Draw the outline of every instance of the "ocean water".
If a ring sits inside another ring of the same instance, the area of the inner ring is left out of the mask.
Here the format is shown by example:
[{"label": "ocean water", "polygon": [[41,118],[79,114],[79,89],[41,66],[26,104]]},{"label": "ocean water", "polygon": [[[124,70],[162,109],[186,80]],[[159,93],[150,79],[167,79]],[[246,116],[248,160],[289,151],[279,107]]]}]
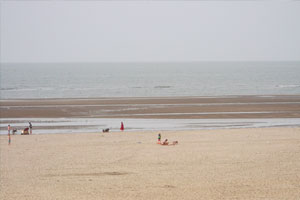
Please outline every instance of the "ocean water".
[{"label": "ocean water", "polygon": [[108,97],[159,97],[182,96],[212,96],[235,95],[287,95],[300,94],[300,62],[201,62],[199,63],[92,63],[67,63],[47,64],[43,63],[27,64],[17,63],[19,64],[1,64],[0,73],[1,99],[52,98],[85,98]]}]

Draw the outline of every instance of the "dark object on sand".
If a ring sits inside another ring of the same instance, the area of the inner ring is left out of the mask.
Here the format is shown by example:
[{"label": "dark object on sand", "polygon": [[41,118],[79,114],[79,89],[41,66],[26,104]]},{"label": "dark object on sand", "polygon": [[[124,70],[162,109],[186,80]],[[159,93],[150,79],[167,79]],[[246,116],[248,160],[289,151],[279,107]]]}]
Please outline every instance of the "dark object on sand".
[{"label": "dark object on sand", "polygon": [[17,132],[17,129],[13,129],[12,133],[13,133],[14,136]]},{"label": "dark object on sand", "polygon": [[102,130],[103,133],[108,132],[109,132],[110,129],[108,128]]},{"label": "dark object on sand", "polygon": [[28,127],[26,128],[22,131],[21,135],[29,135],[29,128]]}]

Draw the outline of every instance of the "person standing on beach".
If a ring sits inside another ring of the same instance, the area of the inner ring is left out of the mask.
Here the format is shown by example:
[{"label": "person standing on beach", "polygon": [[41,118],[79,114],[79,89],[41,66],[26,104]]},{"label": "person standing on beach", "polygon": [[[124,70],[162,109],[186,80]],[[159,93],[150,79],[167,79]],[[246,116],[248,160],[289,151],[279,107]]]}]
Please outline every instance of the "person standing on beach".
[{"label": "person standing on beach", "polygon": [[30,121],[29,124],[30,134],[32,134],[32,125]]},{"label": "person standing on beach", "polygon": [[10,131],[11,127],[12,126],[8,125],[8,135],[10,135]]},{"label": "person standing on beach", "polygon": [[10,125],[8,125],[8,143],[10,146],[11,142],[10,129],[11,129]]},{"label": "person standing on beach", "polygon": [[159,132],[158,137],[158,144],[161,144],[161,134]]},{"label": "person standing on beach", "polygon": [[122,121],[121,124],[120,130],[123,131],[124,131],[124,125]]}]

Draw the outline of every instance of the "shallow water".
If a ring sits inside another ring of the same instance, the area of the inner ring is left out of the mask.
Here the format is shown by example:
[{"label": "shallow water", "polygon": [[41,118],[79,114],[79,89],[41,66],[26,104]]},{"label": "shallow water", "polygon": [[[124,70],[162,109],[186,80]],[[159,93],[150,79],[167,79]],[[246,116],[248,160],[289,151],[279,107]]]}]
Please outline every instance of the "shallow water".
[{"label": "shallow water", "polygon": [[18,128],[18,134],[20,134],[22,129],[26,128],[28,125],[28,121],[31,121],[33,125],[33,134],[58,133],[79,133],[102,132],[102,129],[108,128],[112,131],[119,131],[121,121],[123,121],[125,126],[125,131],[145,131],[190,130],[224,129],[231,128],[251,128],[274,127],[280,126],[299,127],[300,125],[300,118],[284,118],[250,119],[119,119],[111,118],[113,119],[89,118],[29,118],[24,119],[18,118],[14,119],[11,118],[7,119],[1,119],[1,123],[0,126],[1,130],[0,134],[7,134],[7,125],[10,124],[12,128]]}]

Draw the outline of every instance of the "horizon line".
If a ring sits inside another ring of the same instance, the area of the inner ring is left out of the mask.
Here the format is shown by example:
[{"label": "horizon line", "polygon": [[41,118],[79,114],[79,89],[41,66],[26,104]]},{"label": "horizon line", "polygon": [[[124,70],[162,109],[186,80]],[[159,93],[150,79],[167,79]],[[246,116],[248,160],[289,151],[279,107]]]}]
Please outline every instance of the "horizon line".
[{"label": "horizon line", "polygon": [[167,64],[186,63],[198,63],[213,62],[217,63],[226,62],[266,62],[264,63],[270,62],[268,63],[274,62],[272,63],[279,62],[300,62],[300,60],[222,60],[218,61],[212,60],[204,60],[202,61],[72,61],[52,62],[33,62],[1,62],[0,60],[0,64],[83,64],[81,63],[88,64],[102,64],[100,63],[107,64],[132,64],[136,63],[137,64],[141,63],[146,64],[156,63]]}]

